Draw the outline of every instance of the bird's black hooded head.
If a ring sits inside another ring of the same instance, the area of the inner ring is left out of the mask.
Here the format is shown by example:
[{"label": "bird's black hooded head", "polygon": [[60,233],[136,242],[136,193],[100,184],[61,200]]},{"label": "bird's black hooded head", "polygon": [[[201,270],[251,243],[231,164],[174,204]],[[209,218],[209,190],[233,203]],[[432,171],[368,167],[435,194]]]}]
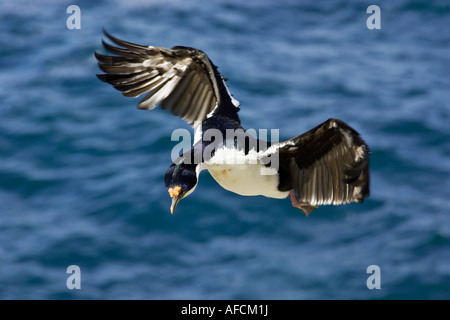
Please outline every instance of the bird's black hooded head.
[{"label": "bird's black hooded head", "polygon": [[192,193],[197,185],[198,179],[197,181],[196,165],[192,164],[185,164],[183,159],[174,163],[173,162],[166,172],[164,179],[166,188],[170,195],[172,199],[172,203],[170,208],[172,215],[178,203],[181,199]]}]

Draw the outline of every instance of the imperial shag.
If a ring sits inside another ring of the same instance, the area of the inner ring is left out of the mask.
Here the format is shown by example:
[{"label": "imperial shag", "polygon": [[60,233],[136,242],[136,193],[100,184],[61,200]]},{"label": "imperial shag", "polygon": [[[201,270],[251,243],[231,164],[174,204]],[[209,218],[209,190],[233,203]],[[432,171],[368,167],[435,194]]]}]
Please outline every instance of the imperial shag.
[{"label": "imperial shag", "polygon": [[[172,201],[170,209],[172,213],[180,200],[193,192],[197,185],[200,172],[206,169],[223,188],[240,195],[251,196],[259,195],[280,199],[290,197],[293,206],[299,208],[307,215],[320,205],[337,205],[363,201],[369,194],[369,148],[357,132],[343,121],[336,119],[330,119],[310,130],[291,139],[272,144],[255,138],[243,129],[238,116],[239,102],[233,98],[217,68],[203,51],[188,47],[176,46],[171,49],[151,46],[143,46],[117,39],[105,31],[110,43],[103,41],[104,48],[113,55],[95,54],[101,70],[106,73],[97,75],[99,79],[112,85],[128,97],[137,97],[146,94],[138,105],[139,109],[152,110],[158,105],[183,119],[194,128],[196,137],[192,148],[173,160],[165,175],[164,181]],[[211,130],[219,134],[211,138]],[[231,141],[227,133],[234,132]]]}]

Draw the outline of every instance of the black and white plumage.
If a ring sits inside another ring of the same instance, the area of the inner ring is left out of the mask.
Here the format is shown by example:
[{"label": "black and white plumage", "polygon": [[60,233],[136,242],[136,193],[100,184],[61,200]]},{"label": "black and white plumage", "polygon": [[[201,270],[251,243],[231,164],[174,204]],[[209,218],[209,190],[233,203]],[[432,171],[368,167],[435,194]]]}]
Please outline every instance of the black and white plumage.
[{"label": "black and white plumage", "polygon": [[[308,214],[319,206],[331,204],[336,205],[362,201],[369,196],[369,148],[356,131],[341,120],[330,119],[301,135],[272,145],[248,135],[242,127],[238,116],[239,102],[232,97],[222,77],[213,63],[202,51],[193,48],[177,46],[171,49],[133,44],[116,38],[105,32],[106,36],[114,45],[104,41],[103,45],[112,55],[95,54],[101,70],[106,73],[97,75],[99,79],[112,85],[126,96],[135,97],[145,94],[137,106],[141,109],[153,109],[158,105],[183,119],[194,127],[197,135],[192,149],[182,155],[171,164],[165,175],[165,184],[172,198],[171,213],[180,201],[195,190],[201,170],[208,170],[217,182],[225,189],[246,196],[261,195],[273,198],[285,198],[289,196],[293,205]],[[217,142],[204,136],[209,128],[223,133],[223,139]],[[278,158],[279,164],[274,172],[261,174],[265,169],[269,170],[267,159]],[[232,142],[226,140],[226,129],[236,130],[236,136]],[[237,161],[231,162],[225,160],[231,157]]]},{"label": "black and white plumage", "polygon": [[[144,98],[138,103],[138,108],[150,110],[160,104],[163,109],[168,109],[173,114],[182,118],[191,125],[198,124],[205,119],[210,112],[214,110],[216,106],[225,106],[232,98],[222,84],[223,80],[217,69],[202,51],[188,47],[176,46],[171,49],[149,46],[142,46],[120,40],[105,32],[106,36],[113,42],[121,47],[115,47],[103,41],[104,48],[117,56],[107,56],[95,52],[100,68],[106,74],[97,75],[99,79],[109,83],[122,92],[125,97],[137,97],[145,93]],[[239,120],[236,114],[230,115],[233,119]]]}]

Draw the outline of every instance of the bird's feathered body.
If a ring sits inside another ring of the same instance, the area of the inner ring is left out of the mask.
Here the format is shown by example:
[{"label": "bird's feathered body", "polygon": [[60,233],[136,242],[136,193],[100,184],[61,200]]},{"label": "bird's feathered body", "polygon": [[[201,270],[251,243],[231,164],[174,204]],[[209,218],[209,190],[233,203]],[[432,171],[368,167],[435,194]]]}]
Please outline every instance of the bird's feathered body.
[{"label": "bird's feathered body", "polygon": [[[202,164],[202,168],[207,169],[215,180],[225,189],[240,195],[247,196],[257,196],[259,195],[267,197],[280,199],[285,198],[289,195],[289,191],[280,191],[278,188],[280,181],[277,172],[267,172],[268,169],[261,163],[261,158],[265,156],[252,150],[246,156],[242,150],[223,148],[218,150],[215,157],[209,162]],[[227,165],[227,159],[235,160],[236,163],[232,164],[230,160]]]},{"label": "bird's feathered body", "polygon": [[[159,105],[192,125],[196,132],[193,148],[173,161],[165,176],[165,184],[172,198],[172,212],[180,199],[191,193],[197,185],[201,170],[208,170],[216,181],[224,188],[238,194],[248,196],[261,195],[273,198],[285,198],[289,195],[293,205],[308,214],[320,205],[331,204],[336,205],[363,201],[369,194],[369,149],[358,133],[344,122],[337,119],[330,119],[301,135],[278,143],[272,143],[255,138],[243,129],[238,115],[239,102],[233,98],[217,68],[203,52],[194,48],[177,46],[170,49],[138,45],[117,39],[105,32],[108,39],[120,47],[103,42],[105,47],[114,57],[96,53],[100,68],[106,73],[97,76],[102,80],[111,84],[126,96],[135,97],[146,94],[137,107],[141,109],[152,109]],[[230,131],[234,133],[231,139],[228,135]],[[271,166],[275,158],[277,166]]]}]

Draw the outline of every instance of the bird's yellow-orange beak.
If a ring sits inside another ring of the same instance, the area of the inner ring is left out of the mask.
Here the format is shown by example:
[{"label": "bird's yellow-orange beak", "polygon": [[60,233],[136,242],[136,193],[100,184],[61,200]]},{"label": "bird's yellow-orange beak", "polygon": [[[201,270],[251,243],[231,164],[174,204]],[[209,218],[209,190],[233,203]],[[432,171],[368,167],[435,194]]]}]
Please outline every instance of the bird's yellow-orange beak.
[{"label": "bird's yellow-orange beak", "polygon": [[178,197],[174,197],[173,196],[171,205],[170,210],[172,215],[174,211],[178,203],[178,202],[182,199]]},{"label": "bird's yellow-orange beak", "polygon": [[180,194],[182,188],[180,187],[177,187],[173,188],[169,188],[168,191],[172,200],[171,206],[170,209],[172,215],[178,203],[181,199]]}]

